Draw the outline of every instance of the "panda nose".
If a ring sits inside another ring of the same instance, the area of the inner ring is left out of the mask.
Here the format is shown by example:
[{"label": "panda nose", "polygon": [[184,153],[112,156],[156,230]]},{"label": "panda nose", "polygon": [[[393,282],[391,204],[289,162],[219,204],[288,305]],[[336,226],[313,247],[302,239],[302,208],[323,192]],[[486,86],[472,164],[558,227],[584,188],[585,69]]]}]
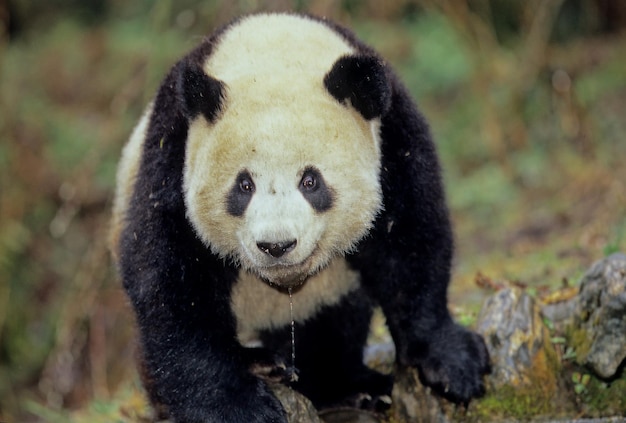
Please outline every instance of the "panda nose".
[{"label": "panda nose", "polygon": [[275,258],[279,258],[288,252],[294,249],[297,243],[297,240],[290,240],[292,241],[278,242],[274,243],[270,242],[257,242],[257,246],[262,252]]}]

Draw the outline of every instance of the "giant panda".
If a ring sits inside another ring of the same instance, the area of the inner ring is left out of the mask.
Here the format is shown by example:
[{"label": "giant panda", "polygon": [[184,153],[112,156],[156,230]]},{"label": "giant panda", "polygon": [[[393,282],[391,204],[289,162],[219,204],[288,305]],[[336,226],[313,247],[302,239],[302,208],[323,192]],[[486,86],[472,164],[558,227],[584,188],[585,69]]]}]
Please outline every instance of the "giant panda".
[{"label": "giant panda", "polygon": [[[267,384],[269,379],[279,378],[309,398],[319,408],[343,404],[364,405],[354,398],[383,398],[391,393],[392,378],[367,368],[362,360],[373,307],[381,307],[394,342],[398,366],[416,367],[424,384],[451,401],[465,403],[484,392],[482,377],[489,369],[488,353],[481,337],[453,322],[446,305],[452,253],[452,235],[436,153],[427,124],[400,81],[381,57],[344,28],[325,19],[294,14],[251,14],[223,26],[173,66],[140,120],[122,154],[113,209],[112,248],[122,281],[137,318],[144,380],[150,398],[163,417],[179,422],[286,422],[285,412]],[[294,322],[296,379],[289,369],[291,318]]]}]

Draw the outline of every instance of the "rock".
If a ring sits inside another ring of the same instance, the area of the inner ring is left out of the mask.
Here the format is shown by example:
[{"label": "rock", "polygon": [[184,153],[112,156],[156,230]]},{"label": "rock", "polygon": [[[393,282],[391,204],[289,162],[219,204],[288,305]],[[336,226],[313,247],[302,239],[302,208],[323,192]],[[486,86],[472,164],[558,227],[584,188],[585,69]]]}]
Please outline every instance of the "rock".
[{"label": "rock", "polygon": [[342,408],[328,409],[318,412],[310,401],[306,397],[290,388],[280,383],[276,383],[271,385],[273,391],[283,406],[287,414],[288,423],[380,423],[384,420],[379,415],[363,410],[348,408]]},{"label": "rock", "polygon": [[448,423],[451,421],[447,415],[451,412],[446,408],[452,408],[451,404],[431,394],[429,389],[423,386],[419,380],[417,370],[410,368],[397,369],[392,395],[391,421],[418,423]]},{"label": "rock", "polygon": [[492,360],[492,372],[487,379],[489,387],[494,390],[506,386],[517,388],[539,389],[542,396],[552,397],[557,388],[557,371],[560,367],[558,357],[550,340],[549,332],[543,323],[538,306],[534,299],[518,288],[508,288],[498,292],[486,300],[477,321],[477,332],[483,335]]},{"label": "rock", "polygon": [[[579,287],[571,287],[563,288],[556,291],[557,295],[557,300],[543,299],[541,314],[548,319],[554,324],[555,328],[562,329],[565,325],[570,324],[577,309]],[[560,293],[565,290],[569,293],[561,298]]]},{"label": "rock", "polygon": [[589,366],[597,375],[603,378],[610,378],[614,376],[626,358],[626,255],[617,253],[597,262],[591,267],[583,277],[581,283],[572,325],[569,331],[569,338],[577,356],[577,361],[581,364]]},{"label": "rock", "polygon": [[390,340],[389,342],[370,344],[364,350],[364,361],[367,366],[382,373],[387,374],[394,372],[395,368],[395,345]]},{"label": "rock", "polygon": [[282,384],[277,383],[272,385],[271,385],[273,392],[282,404],[287,414],[288,420],[289,423],[323,423],[318,416],[317,411],[311,402],[305,396]]},{"label": "rock", "polygon": [[326,410],[319,413],[324,423],[383,423],[383,420],[374,414],[363,410],[351,409],[337,409],[333,410]]}]

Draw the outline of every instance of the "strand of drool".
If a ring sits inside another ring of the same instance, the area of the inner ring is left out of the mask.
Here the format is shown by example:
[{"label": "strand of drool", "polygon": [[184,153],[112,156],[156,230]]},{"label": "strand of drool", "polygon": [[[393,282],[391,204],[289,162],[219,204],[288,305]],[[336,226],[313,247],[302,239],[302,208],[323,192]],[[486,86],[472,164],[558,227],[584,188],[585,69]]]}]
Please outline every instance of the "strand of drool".
[{"label": "strand of drool", "polygon": [[291,381],[294,382],[297,380],[297,375],[295,369],[295,323],[293,311],[293,302],[292,289],[288,288],[289,299],[290,303],[291,330],[291,362],[292,370]]}]

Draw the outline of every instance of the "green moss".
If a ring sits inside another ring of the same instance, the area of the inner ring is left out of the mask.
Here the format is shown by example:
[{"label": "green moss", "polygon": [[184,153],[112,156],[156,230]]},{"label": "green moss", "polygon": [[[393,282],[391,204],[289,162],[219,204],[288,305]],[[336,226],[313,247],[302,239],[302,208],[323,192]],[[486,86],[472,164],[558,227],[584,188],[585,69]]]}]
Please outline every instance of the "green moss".
[{"label": "green moss", "polygon": [[528,420],[535,417],[554,413],[554,407],[550,399],[540,387],[536,389],[532,387],[516,388],[506,386],[490,392],[481,400],[476,403],[475,407],[468,415],[469,421],[481,422],[482,421],[493,421],[499,418],[511,418],[519,420]]},{"label": "green moss", "polygon": [[584,411],[588,414],[594,416],[626,415],[626,376],[622,376],[621,378],[611,382],[606,382],[592,377],[588,384],[585,399]]},{"label": "green moss", "polygon": [[[553,400],[557,395],[557,376],[561,368],[560,362],[552,344],[548,343],[544,348],[536,354],[531,368],[527,373],[528,380],[520,386],[505,386],[490,390],[485,398],[477,403],[475,412],[477,421],[492,421],[494,417],[511,418],[518,420],[527,420],[539,416],[554,415],[557,411],[557,403]],[[547,329],[544,337],[548,337]]]},{"label": "green moss", "polygon": [[544,334],[546,340],[550,339],[547,343],[546,348],[544,348],[548,368],[546,370],[551,372],[555,377],[560,373],[562,368],[561,361],[554,347],[554,343],[550,340],[553,339],[549,337],[549,330],[546,326],[545,331],[545,336]]},{"label": "green moss", "polygon": [[582,329],[576,325],[571,325],[566,331],[566,338],[569,340],[568,345],[572,347],[576,353],[576,361],[580,364],[585,364],[582,362],[586,357],[591,347],[591,341],[588,337],[586,331]]}]

